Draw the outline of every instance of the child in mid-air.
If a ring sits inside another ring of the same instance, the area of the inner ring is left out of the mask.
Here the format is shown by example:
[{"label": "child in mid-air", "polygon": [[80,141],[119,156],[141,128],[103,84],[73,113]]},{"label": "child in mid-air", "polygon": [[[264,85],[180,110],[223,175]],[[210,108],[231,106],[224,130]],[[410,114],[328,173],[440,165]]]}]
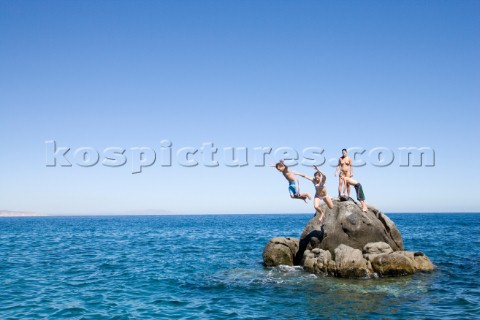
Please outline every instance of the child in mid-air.
[{"label": "child in mid-air", "polygon": [[275,168],[282,173],[289,183],[289,189],[290,195],[292,199],[299,199],[306,201],[307,197],[310,201],[311,197],[309,193],[305,193],[301,194],[300,192],[298,179],[296,179],[295,175],[302,175],[297,172],[290,170],[289,170],[288,166],[284,164],[283,160],[280,160],[276,165],[275,163]]},{"label": "child in mid-air", "polygon": [[318,169],[318,167],[314,165],[315,172],[313,178],[302,174],[297,174],[300,176],[308,180],[312,181],[315,187],[316,191],[314,202],[314,207],[319,216],[319,223],[323,223],[323,220],[325,215],[320,205],[322,200],[324,201],[329,209],[332,209],[334,205],[330,197],[328,196],[326,188],[326,175]]}]

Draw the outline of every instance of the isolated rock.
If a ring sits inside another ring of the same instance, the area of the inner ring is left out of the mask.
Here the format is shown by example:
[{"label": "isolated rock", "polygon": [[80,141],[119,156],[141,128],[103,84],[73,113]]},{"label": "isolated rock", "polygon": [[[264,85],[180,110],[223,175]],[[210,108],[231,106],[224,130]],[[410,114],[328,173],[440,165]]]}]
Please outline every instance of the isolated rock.
[{"label": "isolated rock", "polygon": [[362,212],[360,205],[352,200],[344,201],[334,200],[334,209],[328,209],[326,205],[322,203],[322,209],[325,213],[324,223],[320,225],[318,221],[318,216],[313,217],[307,224],[299,240],[295,238],[274,238],[269,241],[263,252],[263,258],[265,266],[292,265],[302,265],[306,271],[317,274],[323,274],[346,278],[368,278],[375,274],[382,277],[389,276],[400,276],[412,274],[417,271],[430,271],[436,269],[428,257],[421,252],[405,251],[401,235],[394,223],[383,213],[370,205],[367,213]]},{"label": "isolated rock", "polygon": [[388,254],[383,254],[379,255],[372,260],[371,263],[373,270],[380,276],[400,276],[412,274],[415,272],[415,262],[403,254],[401,253],[395,252]]},{"label": "isolated rock", "polygon": [[300,238],[300,243],[299,252],[296,259],[297,264],[301,261],[304,251],[319,248],[325,250],[329,250],[333,255],[335,250],[341,243],[356,249],[362,250],[367,243],[382,242],[388,244],[395,251],[404,250],[403,242],[400,232],[392,221],[382,212],[372,206],[368,206],[368,212],[363,213],[360,205],[351,200],[342,202],[334,199],[334,208],[330,209],[323,203],[321,207],[325,213],[324,224],[322,228],[318,222],[318,216],[313,217],[306,226]]},{"label": "isolated rock", "polygon": [[336,265],[335,275],[340,277],[347,278],[362,278],[369,277],[372,272],[366,259],[364,259],[361,251],[348,246],[343,244],[342,244],[335,249],[335,267]]},{"label": "isolated rock", "polygon": [[287,265],[291,266],[294,265],[294,259],[297,253],[299,245],[299,240],[296,238],[289,238],[277,237],[271,239],[264,249],[263,254],[264,265],[269,266]]}]

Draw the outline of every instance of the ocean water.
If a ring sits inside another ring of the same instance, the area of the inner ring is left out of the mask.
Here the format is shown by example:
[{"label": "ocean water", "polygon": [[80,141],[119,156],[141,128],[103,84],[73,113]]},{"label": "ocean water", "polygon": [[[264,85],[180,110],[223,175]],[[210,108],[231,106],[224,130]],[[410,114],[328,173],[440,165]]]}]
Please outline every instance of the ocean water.
[{"label": "ocean water", "polygon": [[29,217],[0,219],[0,319],[302,319],[413,319],[480,319],[480,214],[393,214],[389,215],[401,231],[406,249],[425,252],[439,269],[431,273],[419,273],[408,277],[361,280],[339,279],[309,274],[298,267],[284,267],[266,268],[262,265],[262,251],[268,240],[276,236],[299,237],[311,215],[248,215],[69,217]]}]

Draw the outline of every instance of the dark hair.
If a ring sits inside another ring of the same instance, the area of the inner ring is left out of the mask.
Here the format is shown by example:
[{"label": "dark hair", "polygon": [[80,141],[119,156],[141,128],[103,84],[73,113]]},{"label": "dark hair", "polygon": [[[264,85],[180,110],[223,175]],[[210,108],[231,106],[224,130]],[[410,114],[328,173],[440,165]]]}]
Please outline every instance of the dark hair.
[{"label": "dark hair", "polygon": [[275,166],[278,170],[280,166],[286,166],[280,162],[278,164],[277,162]]},{"label": "dark hair", "polygon": [[317,170],[314,174],[314,177],[320,176],[322,174],[318,171]]},{"label": "dark hair", "polygon": [[343,147],[342,152],[345,151],[347,152],[347,150],[348,149],[344,148]]}]

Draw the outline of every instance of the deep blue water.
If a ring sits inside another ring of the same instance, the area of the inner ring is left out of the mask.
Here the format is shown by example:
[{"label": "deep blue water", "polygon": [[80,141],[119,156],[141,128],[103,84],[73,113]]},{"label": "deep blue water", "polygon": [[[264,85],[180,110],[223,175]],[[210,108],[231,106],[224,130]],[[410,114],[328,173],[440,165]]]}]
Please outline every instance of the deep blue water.
[{"label": "deep blue water", "polygon": [[262,251],[268,240],[275,236],[299,237],[311,215],[229,215],[173,216],[85,217],[44,217],[0,218],[0,319],[156,319],[160,318],[211,319],[239,318],[272,319],[371,318],[410,319],[467,319],[480,318],[480,214],[390,214],[390,218],[395,222],[402,233],[406,250],[424,251],[439,269],[431,273],[418,273],[409,277],[362,280],[338,279],[308,274],[298,267],[265,268],[262,264]]}]

